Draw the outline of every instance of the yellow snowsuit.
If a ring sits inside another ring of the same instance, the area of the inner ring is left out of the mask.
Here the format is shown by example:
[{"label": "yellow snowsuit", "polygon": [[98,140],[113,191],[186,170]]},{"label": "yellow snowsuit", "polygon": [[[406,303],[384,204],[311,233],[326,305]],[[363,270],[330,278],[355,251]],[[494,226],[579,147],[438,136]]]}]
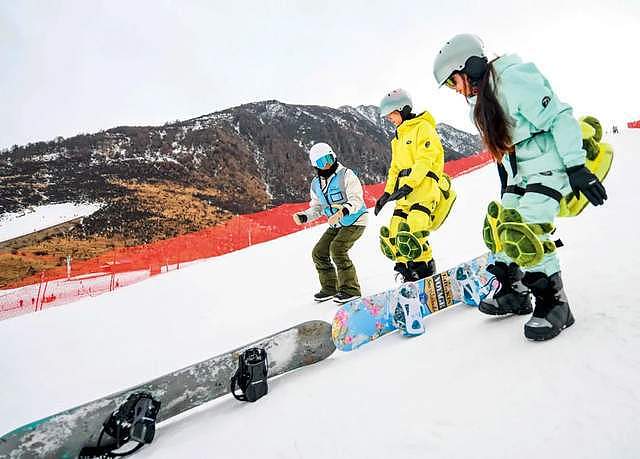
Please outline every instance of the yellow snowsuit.
[{"label": "yellow snowsuit", "polygon": [[[405,222],[409,225],[411,233],[417,234],[427,247],[420,256],[412,260],[418,262],[423,261],[427,262],[432,259],[432,251],[426,240],[427,232],[434,227],[434,212],[442,194],[439,185],[443,175],[444,159],[444,151],[436,130],[436,123],[431,114],[426,111],[414,118],[403,122],[397,129],[396,134],[391,143],[392,157],[384,192],[391,194],[405,184],[414,189],[407,196],[397,201],[389,227],[389,239],[394,242],[400,224]],[[398,256],[395,261],[406,262],[406,257]]]}]

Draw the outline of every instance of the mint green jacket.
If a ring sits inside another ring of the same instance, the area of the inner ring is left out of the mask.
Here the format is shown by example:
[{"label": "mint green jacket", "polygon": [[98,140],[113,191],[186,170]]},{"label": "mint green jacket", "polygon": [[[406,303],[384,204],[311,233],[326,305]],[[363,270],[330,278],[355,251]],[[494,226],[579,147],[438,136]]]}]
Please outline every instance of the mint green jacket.
[{"label": "mint green jacket", "polygon": [[505,166],[513,182],[518,182],[518,176],[525,176],[552,170],[561,170],[585,163],[586,153],[582,148],[582,137],[579,125],[573,115],[571,106],[560,101],[553,91],[549,83],[533,63],[525,63],[516,55],[505,55],[493,61],[496,77],[495,84],[496,94],[501,105],[511,122],[511,134],[512,142],[515,146],[515,156],[517,163],[515,181],[513,175],[514,166],[509,163],[509,158],[505,156]]}]

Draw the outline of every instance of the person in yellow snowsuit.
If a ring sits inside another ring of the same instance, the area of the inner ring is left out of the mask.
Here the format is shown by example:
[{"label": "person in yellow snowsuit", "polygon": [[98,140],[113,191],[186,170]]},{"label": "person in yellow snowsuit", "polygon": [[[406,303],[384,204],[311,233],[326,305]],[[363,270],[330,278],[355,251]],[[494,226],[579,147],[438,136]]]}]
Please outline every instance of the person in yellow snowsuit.
[{"label": "person in yellow snowsuit", "polygon": [[385,117],[396,126],[396,133],[391,142],[392,157],[384,192],[376,202],[374,213],[378,214],[387,202],[395,201],[396,205],[389,226],[380,228],[380,248],[387,257],[396,262],[394,269],[401,275],[404,281],[413,281],[435,274],[435,263],[433,259],[432,250],[427,238],[430,232],[439,227],[448,214],[455,198],[449,177],[443,172],[444,162],[444,152],[439,136],[436,131],[436,123],[431,114],[426,111],[418,115],[412,113],[412,102],[406,91],[398,89],[387,94],[382,100],[380,106],[381,116]]}]

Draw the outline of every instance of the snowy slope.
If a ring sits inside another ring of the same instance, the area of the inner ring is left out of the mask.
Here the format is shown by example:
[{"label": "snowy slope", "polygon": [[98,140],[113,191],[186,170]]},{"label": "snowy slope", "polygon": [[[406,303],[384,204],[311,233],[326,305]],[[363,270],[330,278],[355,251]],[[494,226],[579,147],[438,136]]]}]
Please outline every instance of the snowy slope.
[{"label": "snowy slope", "polygon": [[100,209],[103,205],[96,203],[64,203],[50,204],[32,207],[20,212],[6,213],[0,215],[0,242],[20,236],[52,226],[80,217],[88,216]]},{"label": "snowy slope", "polygon": [[[272,381],[269,395],[255,404],[241,404],[227,396],[163,424],[153,444],[136,455],[141,458],[420,458],[640,458],[640,293],[630,290],[637,282],[640,245],[635,226],[639,206],[635,191],[635,172],[640,166],[640,133],[627,132],[609,139],[616,149],[615,164],[606,184],[610,199],[605,207],[587,209],[578,219],[560,219],[558,235],[567,244],[561,251],[564,279],[577,323],[551,342],[531,343],[521,333],[526,317],[490,318],[466,306],[456,306],[427,318],[427,335],[409,340],[393,334],[352,353],[336,353],[326,361]],[[0,396],[0,434],[33,420],[220,353],[295,323],[315,318],[331,321],[335,307],[328,303],[317,305],[308,299],[318,287],[309,252],[325,227],[320,226],[170,273],[98,297],[0,322],[0,371],[5,389]],[[441,269],[485,251],[479,233],[486,203],[497,196],[497,178],[492,165],[454,180],[459,199],[448,222],[431,239]],[[375,219],[352,251],[365,295],[389,287],[392,264],[377,252],[377,228],[390,217],[391,206]],[[147,338],[139,337],[140,323],[146,324]]]}]

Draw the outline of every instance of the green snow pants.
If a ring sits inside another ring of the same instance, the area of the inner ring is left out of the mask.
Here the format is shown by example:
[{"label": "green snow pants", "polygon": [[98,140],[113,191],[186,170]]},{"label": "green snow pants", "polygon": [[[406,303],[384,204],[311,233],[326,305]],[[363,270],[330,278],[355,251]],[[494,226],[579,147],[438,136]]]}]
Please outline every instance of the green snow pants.
[{"label": "green snow pants", "polygon": [[333,294],[339,291],[351,295],[361,295],[360,288],[355,268],[347,252],[364,233],[365,226],[353,225],[352,226],[336,228],[329,227],[322,236],[312,251],[312,257],[317,270],[322,290],[326,293]]}]

